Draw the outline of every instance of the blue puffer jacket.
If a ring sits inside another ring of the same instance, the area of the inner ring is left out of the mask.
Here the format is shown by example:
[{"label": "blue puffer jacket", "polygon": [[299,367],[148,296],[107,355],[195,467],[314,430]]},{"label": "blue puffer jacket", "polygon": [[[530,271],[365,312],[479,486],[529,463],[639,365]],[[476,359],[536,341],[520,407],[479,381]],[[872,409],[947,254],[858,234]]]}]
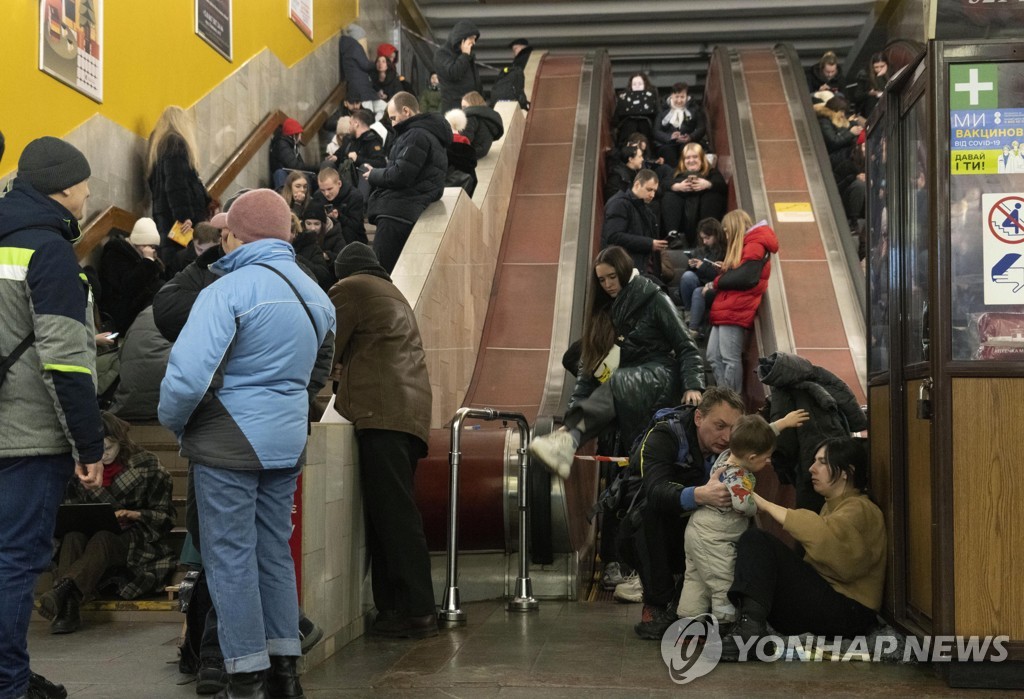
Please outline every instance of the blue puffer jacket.
[{"label": "blue puffer jacket", "polygon": [[[159,420],[179,437],[182,454],[196,464],[233,469],[292,468],[303,460],[307,434],[308,404],[306,391],[319,347],[334,331],[337,320],[333,304],[316,283],[297,267],[293,247],[283,240],[266,239],[243,245],[210,267],[225,276],[202,291],[170,355],[166,376],[161,385]],[[315,329],[295,294],[280,277],[256,263],[268,264],[283,273],[297,289],[314,317]]]}]

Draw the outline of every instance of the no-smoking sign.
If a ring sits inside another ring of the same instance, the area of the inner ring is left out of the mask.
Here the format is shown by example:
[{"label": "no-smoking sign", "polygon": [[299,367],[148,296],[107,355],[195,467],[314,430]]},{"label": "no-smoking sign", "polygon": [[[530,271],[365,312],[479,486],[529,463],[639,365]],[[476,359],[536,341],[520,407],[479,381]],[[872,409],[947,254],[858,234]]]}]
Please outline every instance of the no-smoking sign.
[{"label": "no-smoking sign", "polygon": [[988,214],[988,228],[990,233],[1003,243],[1014,244],[1024,243],[1024,195],[1000,195],[999,199],[992,204],[986,207]]}]

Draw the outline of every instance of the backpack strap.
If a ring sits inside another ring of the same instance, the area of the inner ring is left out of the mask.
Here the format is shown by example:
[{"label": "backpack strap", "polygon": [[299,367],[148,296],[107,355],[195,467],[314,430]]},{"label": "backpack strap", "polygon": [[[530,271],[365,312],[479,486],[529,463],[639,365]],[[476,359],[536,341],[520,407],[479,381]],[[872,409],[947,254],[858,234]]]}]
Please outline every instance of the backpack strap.
[{"label": "backpack strap", "polygon": [[35,339],[34,331],[31,331],[15,348],[8,356],[4,357],[0,354],[0,384],[1,386],[8,372],[27,349],[31,346]]}]

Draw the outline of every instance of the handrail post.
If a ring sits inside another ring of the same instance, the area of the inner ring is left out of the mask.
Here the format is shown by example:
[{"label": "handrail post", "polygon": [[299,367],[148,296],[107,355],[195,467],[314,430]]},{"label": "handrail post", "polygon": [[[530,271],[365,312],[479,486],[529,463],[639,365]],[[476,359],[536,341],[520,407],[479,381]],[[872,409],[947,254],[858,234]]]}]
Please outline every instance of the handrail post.
[{"label": "handrail post", "polygon": [[533,596],[531,579],[529,573],[529,559],[528,552],[529,544],[527,495],[528,462],[527,449],[530,436],[529,427],[522,415],[516,419],[520,438],[517,452],[519,460],[519,477],[517,489],[518,510],[519,566],[514,595],[507,605],[508,611],[523,612],[535,611],[539,609],[539,603]]},{"label": "handrail post", "polygon": [[488,421],[499,419],[516,421],[520,435],[519,458],[519,483],[518,488],[520,555],[515,598],[509,602],[509,609],[515,611],[529,611],[538,609],[538,601],[532,597],[532,585],[528,573],[526,484],[527,470],[527,447],[529,436],[529,426],[524,415],[517,413],[507,413],[491,408],[478,409],[463,407],[458,410],[452,422],[449,459],[450,469],[449,494],[449,521],[447,547],[447,569],[445,590],[438,621],[451,625],[462,625],[466,623],[466,613],[462,610],[458,583],[458,483],[461,460],[461,434],[465,419],[471,417]]}]

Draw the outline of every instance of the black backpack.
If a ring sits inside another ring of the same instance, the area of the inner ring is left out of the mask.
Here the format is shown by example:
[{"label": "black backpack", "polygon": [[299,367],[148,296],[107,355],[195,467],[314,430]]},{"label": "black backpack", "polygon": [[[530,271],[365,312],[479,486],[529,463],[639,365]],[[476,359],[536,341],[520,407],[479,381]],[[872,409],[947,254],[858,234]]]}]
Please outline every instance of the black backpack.
[{"label": "black backpack", "polygon": [[525,93],[525,76],[522,68],[516,65],[512,65],[503,69],[500,75],[493,85],[491,92],[490,107],[500,101],[517,101],[522,109],[529,109],[530,104]]},{"label": "black backpack", "polygon": [[[622,468],[610,485],[600,494],[588,517],[589,522],[599,513],[611,514],[622,520],[642,508],[644,500],[639,499],[642,482],[642,475],[635,473],[631,467]],[[652,430],[661,423],[667,424],[676,438],[678,445],[676,463],[684,463],[689,452],[689,447],[683,424],[693,410],[693,406],[680,405],[675,407],[660,409],[654,413],[645,429],[635,440],[630,450],[630,459],[642,445]]]}]

